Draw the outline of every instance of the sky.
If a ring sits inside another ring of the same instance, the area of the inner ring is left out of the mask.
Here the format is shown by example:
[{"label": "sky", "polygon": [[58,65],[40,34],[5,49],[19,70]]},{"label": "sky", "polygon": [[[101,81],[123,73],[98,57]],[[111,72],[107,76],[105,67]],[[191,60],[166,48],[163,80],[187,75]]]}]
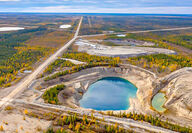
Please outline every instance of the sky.
[{"label": "sky", "polygon": [[0,0],[0,12],[30,12],[51,13],[140,13],[159,14],[192,14],[192,0]]}]

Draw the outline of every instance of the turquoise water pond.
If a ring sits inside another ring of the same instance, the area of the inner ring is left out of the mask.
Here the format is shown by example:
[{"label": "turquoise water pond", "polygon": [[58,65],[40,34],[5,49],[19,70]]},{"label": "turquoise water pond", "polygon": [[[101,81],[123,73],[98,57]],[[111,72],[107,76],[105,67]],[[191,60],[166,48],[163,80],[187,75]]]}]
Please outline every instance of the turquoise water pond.
[{"label": "turquoise water pond", "polygon": [[89,86],[88,91],[84,94],[82,99],[80,101],[80,106],[84,108],[87,108],[97,110],[127,110],[129,107],[129,100],[130,96],[132,98],[136,97],[137,88],[131,83],[128,81],[124,79],[117,77],[107,77],[101,79]]},{"label": "turquoise water pond", "polygon": [[162,112],[166,110],[167,109],[163,108],[163,106],[166,101],[165,94],[163,93],[159,93],[157,94],[156,94],[152,100],[152,105],[158,112]]}]

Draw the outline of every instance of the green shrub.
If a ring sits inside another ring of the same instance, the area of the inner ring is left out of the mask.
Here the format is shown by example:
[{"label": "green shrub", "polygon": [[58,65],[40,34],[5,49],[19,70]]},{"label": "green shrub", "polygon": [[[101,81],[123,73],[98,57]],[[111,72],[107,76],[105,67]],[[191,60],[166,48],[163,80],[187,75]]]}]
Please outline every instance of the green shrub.
[{"label": "green shrub", "polygon": [[43,95],[43,99],[47,102],[53,104],[59,104],[58,97],[57,97],[60,91],[62,91],[65,87],[65,85],[58,85],[56,86],[51,88],[45,91],[45,93]]}]

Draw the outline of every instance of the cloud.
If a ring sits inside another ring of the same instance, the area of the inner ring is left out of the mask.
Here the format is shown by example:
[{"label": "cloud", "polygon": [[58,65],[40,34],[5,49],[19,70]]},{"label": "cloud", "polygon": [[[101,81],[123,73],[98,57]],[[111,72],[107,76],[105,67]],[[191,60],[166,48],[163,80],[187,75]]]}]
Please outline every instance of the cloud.
[{"label": "cloud", "polygon": [[104,12],[105,13],[165,13],[170,14],[168,13],[179,14],[192,14],[192,4],[191,0],[139,0],[0,0],[0,12],[61,12],[59,13],[66,12],[75,12],[100,13]]},{"label": "cloud", "polygon": [[[18,12],[31,12],[48,13],[85,13],[141,13],[158,14],[192,14],[192,7],[141,7],[123,8],[106,8],[91,6],[88,7],[84,6],[49,6],[47,7],[33,7],[21,9],[18,9],[14,8],[13,10],[17,11]],[[9,10],[11,10],[10,8]],[[1,9],[0,11],[1,13]]]},{"label": "cloud", "polygon": [[19,1],[21,0],[0,0],[0,2],[12,2]]}]

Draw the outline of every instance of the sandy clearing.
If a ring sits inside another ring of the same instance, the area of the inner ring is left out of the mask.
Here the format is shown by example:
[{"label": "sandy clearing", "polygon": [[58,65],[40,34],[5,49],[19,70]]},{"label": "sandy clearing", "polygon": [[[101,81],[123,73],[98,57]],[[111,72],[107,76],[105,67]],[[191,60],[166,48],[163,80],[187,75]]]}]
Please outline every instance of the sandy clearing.
[{"label": "sandy clearing", "polygon": [[115,36],[119,37],[126,37],[126,35],[124,34],[120,34]]},{"label": "sandy clearing", "polygon": [[73,63],[76,65],[81,64],[88,64],[86,62],[82,62],[77,60],[65,58],[58,58],[60,59],[72,62]]},{"label": "sandy clearing", "polygon": [[70,25],[61,25],[60,28],[63,29],[70,28],[72,26]]},{"label": "sandy clearing", "polygon": [[0,31],[14,31],[26,29],[22,27],[0,27]]}]

